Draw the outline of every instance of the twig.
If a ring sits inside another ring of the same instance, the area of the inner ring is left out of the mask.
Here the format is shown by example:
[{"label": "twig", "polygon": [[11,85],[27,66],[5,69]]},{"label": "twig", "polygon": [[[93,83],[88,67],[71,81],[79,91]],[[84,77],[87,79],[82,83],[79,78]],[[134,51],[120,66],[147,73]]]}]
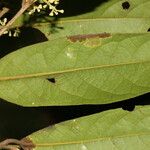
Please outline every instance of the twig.
[{"label": "twig", "polygon": [[11,139],[7,139],[1,142],[0,143],[0,149],[15,150],[19,150],[17,149],[22,148],[24,150],[29,150],[33,149],[34,146],[33,143],[28,141],[29,142],[27,142],[23,140]]},{"label": "twig", "polygon": [[3,35],[3,34],[6,30],[10,28],[10,27],[15,21],[18,17],[24,13],[24,11],[28,9],[34,2],[34,0],[23,0],[22,3],[22,7],[21,8],[17,13],[5,26],[0,29],[0,36]]},{"label": "twig", "polygon": [[9,10],[9,8],[4,7],[0,12],[0,18],[3,17],[4,13],[5,15]]}]

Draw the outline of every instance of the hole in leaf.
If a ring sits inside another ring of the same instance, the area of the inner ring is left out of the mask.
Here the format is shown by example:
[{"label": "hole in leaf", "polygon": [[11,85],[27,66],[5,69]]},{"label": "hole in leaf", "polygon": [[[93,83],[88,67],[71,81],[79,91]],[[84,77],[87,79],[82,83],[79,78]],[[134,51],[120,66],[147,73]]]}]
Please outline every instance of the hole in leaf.
[{"label": "hole in leaf", "polygon": [[149,32],[150,32],[150,28],[146,31]]},{"label": "hole in leaf", "polygon": [[52,83],[56,83],[56,82],[55,78],[48,78],[47,80]]},{"label": "hole in leaf", "polygon": [[135,109],[135,104],[131,103],[126,103],[126,104],[122,106],[122,108],[123,110],[132,111]]},{"label": "hole in leaf", "polygon": [[127,1],[126,1],[122,3],[122,8],[125,9],[129,9],[130,5],[131,4]]}]

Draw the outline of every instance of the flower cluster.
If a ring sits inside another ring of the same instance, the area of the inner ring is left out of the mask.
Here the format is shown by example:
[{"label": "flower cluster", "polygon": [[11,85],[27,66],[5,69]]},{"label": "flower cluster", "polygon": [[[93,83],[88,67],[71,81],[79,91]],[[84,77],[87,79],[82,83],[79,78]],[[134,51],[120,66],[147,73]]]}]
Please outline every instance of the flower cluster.
[{"label": "flower cluster", "polygon": [[[33,7],[29,12],[30,15],[37,11],[37,12],[41,12],[39,11],[46,9],[47,7],[50,11],[49,15],[51,16],[58,15],[58,13],[63,13],[64,11],[65,10],[60,10],[55,7],[59,4],[59,0],[40,0],[41,1],[38,3],[41,3],[37,6],[33,6]],[[38,0],[36,0],[34,1],[40,1]]]},{"label": "flower cluster", "polygon": [[[10,10],[6,8],[7,9],[0,10],[0,37],[3,34],[9,34],[7,35],[17,37],[19,33],[20,32],[18,28],[12,29],[10,29],[10,26],[15,22],[16,18],[17,18],[26,10],[32,6],[32,7],[28,13],[30,15],[34,13],[35,12],[40,12],[41,10],[44,11],[50,10],[49,15],[51,16],[58,15],[58,13],[63,13],[64,11],[65,10],[60,10],[55,7],[59,4],[59,0],[23,0],[22,7],[14,17],[13,19],[12,17],[10,21],[7,20],[7,18],[3,18],[3,16]],[[2,18],[4,19],[1,19]]]}]

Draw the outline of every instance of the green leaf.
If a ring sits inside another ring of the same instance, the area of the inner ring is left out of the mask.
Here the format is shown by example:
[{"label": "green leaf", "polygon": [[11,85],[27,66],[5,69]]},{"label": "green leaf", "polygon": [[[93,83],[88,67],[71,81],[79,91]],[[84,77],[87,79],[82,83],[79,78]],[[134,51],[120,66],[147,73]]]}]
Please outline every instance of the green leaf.
[{"label": "green leaf", "polygon": [[150,34],[128,35],[120,35],[98,34],[96,35],[85,35],[59,39],[50,41],[40,44],[23,48],[6,56],[0,60],[0,98],[20,105],[29,106],[69,105],[90,104],[100,104],[114,102],[130,98],[146,93],[150,91]]},{"label": "green leaf", "polygon": [[143,107],[137,107],[135,111],[129,112],[122,110],[123,109],[112,110],[77,119],[72,120],[52,126],[34,133],[28,137],[32,142],[35,146],[35,150],[62,150],[60,149],[67,150],[101,150],[99,149],[106,150],[110,149],[117,150],[122,150],[126,149],[131,150],[149,150],[150,144],[150,106],[145,106]]},{"label": "green leaf", "polygon": [[[76,16],[60,18],[55,22],[54,22],[52,26],[50,23],[43,23],[34,25],[35,28],[37,28],[43,32],[49,39],[53,39],[64,36],[79,34],[85,34],[106,32],[111,33],[146,33],[150,27],[150,12],[149,14],[150,6],[150,1],[148,0],[130,0],[126,1],[120,0],[111,0],[102,3],[100,0],[101,4],[94,9],[93,7],[93,11],[82,14]],[[124,2],[129,2],[130,7],[129,8],[124,10],[122,6]],[[70,10],[71,11],[71,13],[73,8],[69,8],[70,4],[65,4],[68,6],[65,11],[68,14],[70,14]],[[83,3],[77,5],[83,5],[83,9],[85,7]],[[65,2],[68,3],[72,3],[70,2]],[[94,4],[94,2],[91,3]]]}]

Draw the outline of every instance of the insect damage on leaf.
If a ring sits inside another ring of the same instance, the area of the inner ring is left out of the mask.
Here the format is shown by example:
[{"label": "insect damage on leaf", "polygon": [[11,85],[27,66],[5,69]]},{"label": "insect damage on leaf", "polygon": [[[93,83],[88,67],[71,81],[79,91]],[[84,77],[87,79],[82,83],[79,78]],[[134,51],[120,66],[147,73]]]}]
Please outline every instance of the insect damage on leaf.
[{"label": "insect damage on leaf", "polygon": [[67,37],[70,41],[74,43],[78,41],[79,42],[81,42],[84,46],[92,48],[97,47],[101,45],[101,39],[110,37],[111,35],[108,33],[103,33],[99,34],[94,34],[80,35],[71,36]]},{"label": "insect damage on leaf", "polygon": [[48,81],[52,83],[56,83],[56,82],[55,78],[47,78]]},{"label": "insect damage on leaf", "polygon": [[100,38],[106,38],[111,36],[111,34],[109,33],[101,33],[99,34],[92,34],[78,35],[68,36],[67,39],[68,39],[72,42],[77,42],[77,41],[81,42],[86,40],[87,39]]},{"label": "insect damage on leaf", "polygon": [[122,8],[126,10],[130,8],[130,3],[127,1],[126,1],[122,3]]}]

